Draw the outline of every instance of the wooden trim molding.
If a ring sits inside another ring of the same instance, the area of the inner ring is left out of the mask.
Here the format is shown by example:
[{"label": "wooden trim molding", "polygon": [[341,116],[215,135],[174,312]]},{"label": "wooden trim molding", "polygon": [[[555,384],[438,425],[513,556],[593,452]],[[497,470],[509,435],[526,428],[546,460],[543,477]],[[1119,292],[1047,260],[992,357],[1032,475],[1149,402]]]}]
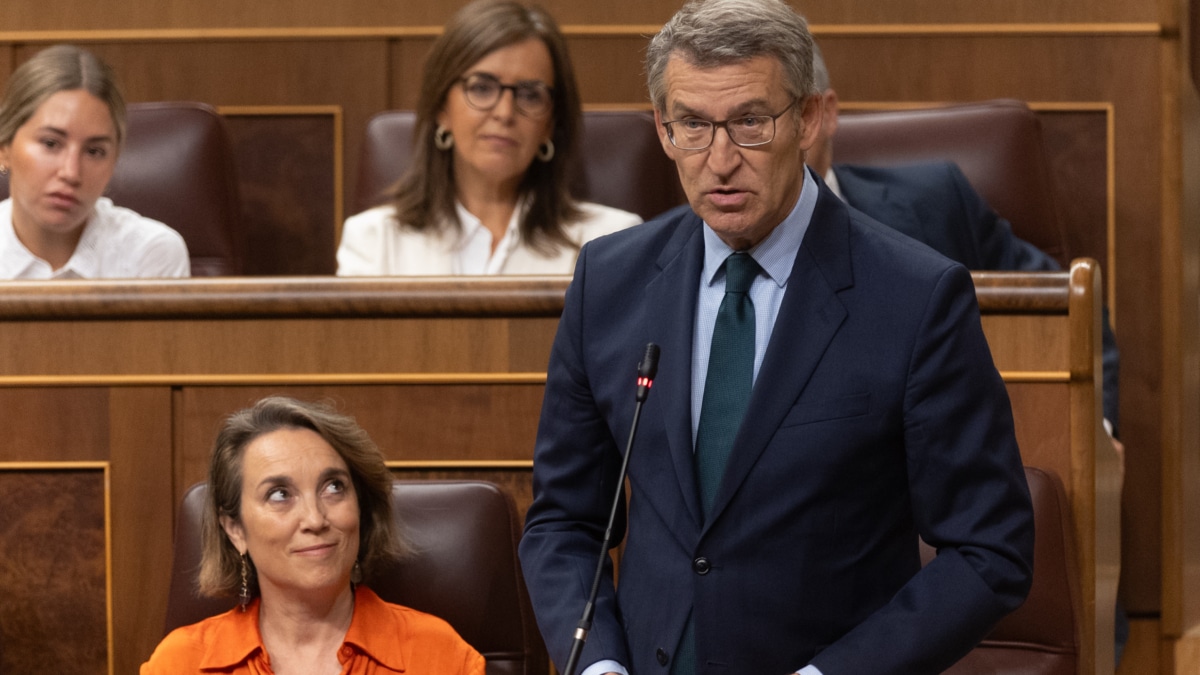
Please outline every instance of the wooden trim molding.
[{"label": "wooden trim molding", "polygon": [[[36,31],[0,31],[0,43],[117,42],[239,41],[336,40],[403,39],[436,37],[442,33],[442,26],[382,26],[378,27],[321,27],[153,29]],[[1040,37],[1081,36],[1097,37],[1130,36],[1160,37],[1166,34],[1166,28],[1160,23],[949,23],[945,24],[812,24],[809,29],[817,37],[931,37],[1036,36]],[[563,25],[562,31],[567,37],[641,39],[658,32],[659,24],[612,24],[608,25]]]},{"label": "wooden trim molding", "polygon": [[311,374],[272,374],[268,373],[208,375],[192,373],[157,375],[138,375],[0,376],[0,388],[41,387],[136,387],[159,386],[181,387],[192,386],[309,386],[362,385],[512,385],[545,384],[546,373],[373,373]]},{"label": "wooden trim molding", "polygon": [[[240,319],[265,318],[494,317],[498,318],[531,317],[557,318],[561,313],[569,276],[516,276],[471,279],[458,277],[366,278],[309,277],[106,280],[0,283],[0,322],[21,320],[206,319],[229,314]],[[992,312],[1065,312],[1069,294],[1064,283],[1067,273],[973,272],[980,308]],[[1022,289],[1019,295],[1009,292],[1014,285]]]},{"label": "wooden trim molding", "polygon": [[189,318],[208,319],[225,314],[245,318],[371,318],[405,316],[410,317],[557,317],[561,312],[569,276],[522,277],[508,276],[493,278],[465,279],[458,277],[387,278],[284,277],[270,278],[199,278],[183,280],[101,280],[5,283],[0,298],[0,320]]},{"label": "wooden trim molding", "polygon": [[466,471],[489,470],[532,470],[533,460],[393,460],[384,462],[389,469],[410,470],[462,470]]}]

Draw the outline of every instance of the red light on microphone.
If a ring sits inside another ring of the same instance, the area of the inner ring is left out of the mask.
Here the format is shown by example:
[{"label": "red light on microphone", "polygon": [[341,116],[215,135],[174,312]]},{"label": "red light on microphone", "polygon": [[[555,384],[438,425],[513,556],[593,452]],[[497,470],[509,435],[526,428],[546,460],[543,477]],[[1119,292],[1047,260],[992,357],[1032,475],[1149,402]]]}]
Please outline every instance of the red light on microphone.
[{"label": "red light on microphone", "polygon": [[643,387],[650,388],[653,383],[653,379],[646,377],[638,377],[637,381],[638,387]]}]

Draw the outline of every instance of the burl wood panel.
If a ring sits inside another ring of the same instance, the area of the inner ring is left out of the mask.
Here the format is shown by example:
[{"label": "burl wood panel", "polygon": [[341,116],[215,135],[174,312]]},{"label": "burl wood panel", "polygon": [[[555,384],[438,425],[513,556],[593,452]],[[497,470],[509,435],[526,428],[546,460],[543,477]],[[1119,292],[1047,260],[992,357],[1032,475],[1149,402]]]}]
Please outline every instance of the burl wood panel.
[{"label": "burl wood panel", "polygon": [[108,674],[108,643],[105,532],[105,477],[102,469],[59,470],[13,470],[0,466],[0,548],[0,645],[0,673]]},{"label": "burl wood panel", "polygon": [[336,233],[341,225],[335,215],[335,159],[336,128],[334,116],[329,114],[288,114],[268,115],[232,113],[224,115],[235,153],[242,210],[244,270],[245,275],[321,275],[335,273]]}]

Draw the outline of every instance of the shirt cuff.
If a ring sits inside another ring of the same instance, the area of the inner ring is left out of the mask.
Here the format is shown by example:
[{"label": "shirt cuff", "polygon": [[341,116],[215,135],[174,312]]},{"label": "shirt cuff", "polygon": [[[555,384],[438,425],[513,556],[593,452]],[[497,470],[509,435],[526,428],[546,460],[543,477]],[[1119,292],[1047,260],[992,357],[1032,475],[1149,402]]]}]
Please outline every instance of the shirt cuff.
[{"label": "shirt cuff", "polygon": [[823,675],[819,669],[812,665],[808,665],[799,671],[797,675]]}]

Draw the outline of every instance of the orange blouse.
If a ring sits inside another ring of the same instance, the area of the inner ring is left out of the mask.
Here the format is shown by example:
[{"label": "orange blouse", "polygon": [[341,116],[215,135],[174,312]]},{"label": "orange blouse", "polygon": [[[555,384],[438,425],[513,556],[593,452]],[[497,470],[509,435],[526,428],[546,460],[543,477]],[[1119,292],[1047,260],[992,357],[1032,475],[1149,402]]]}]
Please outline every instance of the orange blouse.
[{"label": "orange blouse", "polygon": [[[407,675],[485,675],[485,660],[442,619],[405,607],[384,602],[373,591],[361,585],[356,588],[354,614],[338,656],[342,668],[341,675],[382,675],[386,673],[403,672]],[[140,675],[177,675],[213,673],[273,675],[269,658],[262,643],[258,625],[259,603],[257,599],[242,612],[237,609],[173,631],[159,644],[149,661],[141,666]]]}]

